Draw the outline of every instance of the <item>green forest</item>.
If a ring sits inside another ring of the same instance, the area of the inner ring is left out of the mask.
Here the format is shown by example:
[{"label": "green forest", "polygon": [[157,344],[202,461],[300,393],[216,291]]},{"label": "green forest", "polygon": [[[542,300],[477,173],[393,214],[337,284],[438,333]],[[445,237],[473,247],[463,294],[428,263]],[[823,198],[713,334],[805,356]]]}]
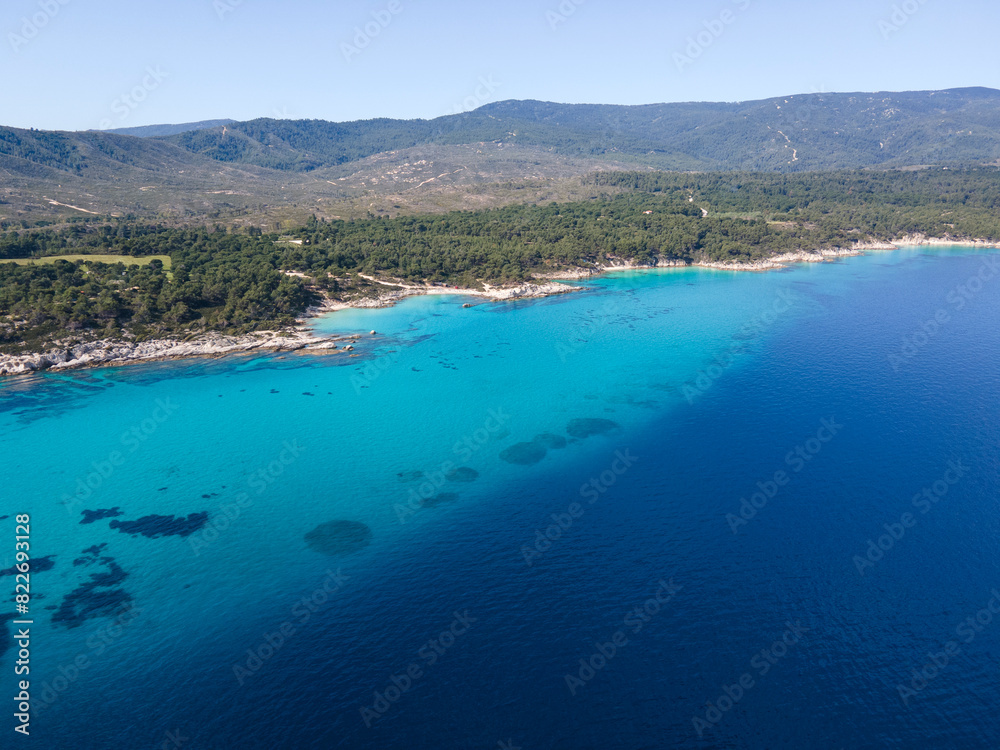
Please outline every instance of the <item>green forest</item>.
[{"label": "green forest", "polygon": [[207,330],[237,332],[286,326],[323,292],[341,298],[374,293],[364,276],[461,286],[520,282],[551,271],[600,265],[613,257],[647,264],[666,259],[690,262],[755,260],[794,250],[848,247],[859,241],[896,239],[909,233],[1000,240],[1000,171],[990,168],[894,172],[831,172],[822,174],[606,172],[589,177],[592,184],[621,191],[616,197],[571,203],[507,207],[493,210],[346,221],[313,221],[288,235],[262,234],[256,229],[235,233],[224,227],[181,229],[119,221],[78,221],[68,226],[13,230],[0,233],[0,259],[44,258],[68,253],[171,257],[172,279],[158,260],[142,266],[58,260],[42,266],[0,262],[0,347],[7,352],[34,348],[60,337],[114,336],[126,331],[140,337],[188,335]]}]

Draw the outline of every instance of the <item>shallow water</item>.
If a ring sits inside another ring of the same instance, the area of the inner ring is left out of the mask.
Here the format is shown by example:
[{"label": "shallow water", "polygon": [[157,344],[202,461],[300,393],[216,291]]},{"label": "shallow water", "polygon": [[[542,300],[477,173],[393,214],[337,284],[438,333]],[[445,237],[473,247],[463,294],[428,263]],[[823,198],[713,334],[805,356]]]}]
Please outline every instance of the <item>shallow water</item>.
[{"label": "shallow water", "polygon": [[[37,704],[30,746],[61,749],[157,747],[178,731],[189,748],[496,748],[509,741],[522,748],[803,747],[985,747],[998,745],[1000,626],[989,611],[997,574],[997,509],[1000,484],[1000,278],[962,292],[987,255],[960,248],[919,248],[759,274],[690,269],[612,274],[587,284],[587,291],[543,300],[461,307],[466,298],[414,297],[391,309],[336,312],[316,325],[326,332],[366,333],[352,357],[298,354],[153,364],[4,381],[0,389],[4,483],[0,515],[31,513],[32,556],[56,562],[33,580],[32,692]],[[958,647],[920,691],[899,690],[951,641]],[[898,347],[943,309],[949,315],[905,357]],[[13,691],[12,650],[0,657],[0,684]],[[13,564],[12,517],[0,561]],[[116,510],[85,525],[83,512]]]}]

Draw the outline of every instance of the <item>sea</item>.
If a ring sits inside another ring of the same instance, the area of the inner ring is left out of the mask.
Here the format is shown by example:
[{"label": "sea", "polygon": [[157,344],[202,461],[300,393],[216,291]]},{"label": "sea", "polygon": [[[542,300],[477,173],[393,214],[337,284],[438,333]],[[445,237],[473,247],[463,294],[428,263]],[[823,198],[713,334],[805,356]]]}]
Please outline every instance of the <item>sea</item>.
[{"label": "sea", "polygon": [[[389,309],[343,310],[312,321],[322,334],[359,334],[352,351],[245,355],[50,373],[0,381],[0,574],[6,594],[0,617],[0,746],[58,750],[300,748],[471,750],[732,748],[996,748],[1000,739],[1000,251],[967,247],[921,246],[757,273],[691,268],[618,272],[568,284],[581,289],[549,298],[502,302],[450,295],[411,297]],[[32,565],[24,614],[14,611],[19,540]]]}]

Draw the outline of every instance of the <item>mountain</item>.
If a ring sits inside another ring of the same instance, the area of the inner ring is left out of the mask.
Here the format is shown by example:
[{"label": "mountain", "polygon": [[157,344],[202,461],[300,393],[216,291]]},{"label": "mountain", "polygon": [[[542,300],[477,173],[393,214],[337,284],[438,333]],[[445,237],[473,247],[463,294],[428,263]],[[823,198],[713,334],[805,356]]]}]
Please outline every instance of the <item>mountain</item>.
[{"label": "mountain", "polygon": [[102,132],[146,138],[173,135],[190,131],[200,130],[224,126],[236,122],[230,119],[218,119],[216,120],[207,120],[193,123],[177,124],[167,124],[111,129]]},{"label": "mountain", "polygon": [[125,132],[57,132],[0,128],[0,218],[24,220],[90,213],[114,213],[193,221],[202,219],[297,221],[312,214],[331,217],[475,207],[588,196],[579,177],[598,170],[629,168],[687,171],[734,171],[798,172],[843,169],[892,169],[939,165],[967,166],[1000,163],[1000,91],[983,87],[936,91],[889,93],[808,94],[737,103],[685,103],[627,106],[502,100],[469,112],[427,120],[380,119],[340,123],[312,120],[223,121],[129,129]]},{"label": "mountain", "polygon": [[662,169],[699,170],[804,171],[873,167],[894,167],[941,163],[979,163],[1000,158],[1000,91],[980,87],[940,91],[862,94],[808,94],[742,103],[690,103],[635,106],[558,104],[534,101],[502,101],[469,112],[430,120],[374,120],[343,123],[262,119],[168,136],[167,141],[222,162],[244,163],[287,171],[305,171],[341,164],[382,152],[429,144],[444,145],[495,142],[543,148],[565,155],[621,159]]}]

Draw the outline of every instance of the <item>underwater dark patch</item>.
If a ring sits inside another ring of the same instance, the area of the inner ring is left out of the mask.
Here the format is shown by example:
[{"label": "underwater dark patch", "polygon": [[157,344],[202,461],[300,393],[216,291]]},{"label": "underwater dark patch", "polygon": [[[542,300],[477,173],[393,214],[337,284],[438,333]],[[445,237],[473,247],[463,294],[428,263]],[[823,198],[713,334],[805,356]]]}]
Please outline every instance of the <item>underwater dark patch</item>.
[{"label": "underwater dark patch", "polygon": [[82,525],[91,524],[101,519],[117,517],[123,515],[119,505],[109,509],[85,510],[82,511],[83,519],[78,522]]},{"label": "underwater dark patch", "polygon": [[[99,561],[100,552],[107,546],[107,542],[81,550],[84,557],[74,559],[73,566],[77,567],[82,566],[89,566]],[[111,558],[103,558],[103,560],[111,560]]]},{"label": "underwater dark patch", "polygon": [[582,439],[597,435],[605,434],[613,431],[621,427],[617,423],[611,420],[600,418],[581,418],[571,420],[567,425],[566,431],[570,436]]},{"label": "underwater dark patch", "polygon": [[544,446],[534,442],[522,442],[514,445],[502,451],[499,455],[502,461],[517,465],[531,465],[536,464],[546,457],[547,450]]},{"label": "underwater dark patch", "polygon": [[117,614],[131,605],[132,596],[118,585],[129,575],[112,558],[106,558],[107,572],[91,574],[88,580],[66,595],[52,617],[53,624],[62,625],[70,629],[78,627],[90,619]]},{"label": "underwater dark patch", "polygon": [[410,482],[417,481],[424,478],[424,471],[414,470],[412,471],[406,471],[397,473],[397,477],[400,482]]},{"label": "underwater dark patch", "polygon": [[467,483],[473,482],[477,480],[479,476],[479,472],[469,467],[459,467],[448,473],[446,477],[448,481],[454,482]]},{"label": "underwater dark patch", "polygon": [[369,545],[373,537],[371,529],[365,524],[354,521],[339,520],[323,523],[303,536],[310,549],[329,556],[347,555],[358,551]]},{"label": "underwater dark patch", "polygon": [[461,497],[456,493],[440,493],[429,498],[426,498],[421,501],[421,506],[428,508],[436,507],[440,505],[456,501]]},{"label": "underwater dark patch", "polygon": [[187,517],[180,517],[157,515],[148,515],[134,521],[111,521],[109,525],[111,529],[117,529],[123,533],[134,535],[142,535],[148,538],[156,538],[170,536],[188,536],[203,527],[207,522],[209,516],[208,512],[190,513]]},{"label": "underwater dark patch", "polygon": [[551,433],[544,433],[535,436],[533,440],[535,443],[543,446],[548,449],[561,449],[566,447],[567,441],[565,437]]},{"label": "underwater dark patch", "polygon": [[[30,560],[30,573],[41,573],[52,569],[55,565],[55,555],[52,555],[44,557],[34,558]],[[17,575],[19,572],[16,565],[0,571],[0,577]]]}]

